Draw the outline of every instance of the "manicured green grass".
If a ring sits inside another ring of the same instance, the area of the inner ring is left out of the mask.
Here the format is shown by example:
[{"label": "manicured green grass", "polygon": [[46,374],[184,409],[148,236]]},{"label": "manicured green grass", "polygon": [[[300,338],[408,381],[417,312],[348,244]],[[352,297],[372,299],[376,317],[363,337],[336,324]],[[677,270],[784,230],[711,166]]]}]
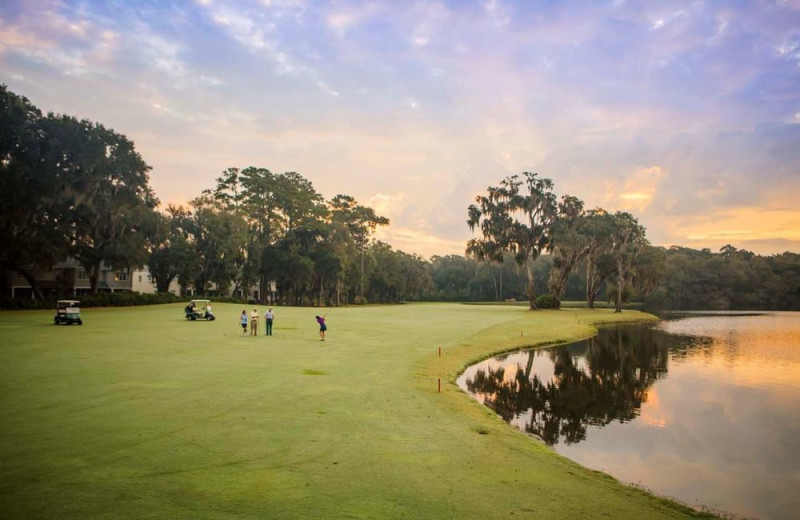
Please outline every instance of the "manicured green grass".
[{"label": "manicured green grass", "polygon": [[[581,467],[507,425],[456,387],[453,379],[466,364],[501,350],[583,338],[593,334],[592,322],[648,318],[641,313],[573,310],[531,312],[518,307],[430,304],[332,309],[328,315],[328,340],[320,342],[314,317],[318,309],[276,308],[275,336],[242,337],[238,321],[242,306],[218,304],[215,322],[185,322],[181,305],[83,310],[84,326],[53,326],[51,312],[0,312],[0,518],[272,518],[481,519],[504,518],[683,518],[704,516]],[[437,393],[437,379],[442,378],[442,393]]]}]

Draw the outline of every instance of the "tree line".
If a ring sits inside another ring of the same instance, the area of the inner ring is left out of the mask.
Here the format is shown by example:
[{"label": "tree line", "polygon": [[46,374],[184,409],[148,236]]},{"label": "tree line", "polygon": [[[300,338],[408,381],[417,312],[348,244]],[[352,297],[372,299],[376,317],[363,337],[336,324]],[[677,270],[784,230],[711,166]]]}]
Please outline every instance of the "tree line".
[{"label": "tree line", "polygon": [[158,291],[165,291],[175,279],[184,293],[225,295],[231,292],[247,295],[252,287],[258,287],[259,298],[289,304],[329,304],[402,301],[417,298],[430,288],[430,276],[422,257],[398,251],[375,239],[375,229],[390,222],[350,196],[341,194],[326,201],[306,178],[295,172],[274,173],[265,168],[230,168],[187,206],[168,205],[163,213],[157,210],[159,202],[149,184],[149,168],[130,140],[100,124],[68,116],[42,112],[25,98],[0,85],[0,267],[6,281],[12,271],[21,274],[32,288],[35,298],[44,298],[36,277],[67,258],[75,258],[88,274],[91,293],[97,293],[101,267],[130,268],[148,265]]},{"label": "tree line", "polygon": [[527,300],[530,307],[558,307],[563,300],[582,300],[591,308],[599,298],[613,302],[617,311],[630,298],[671,309],[800,308],[800,258],[792,253],[765,258],[727,246],[719,253],[652,246],[637,219],[629,213],[585,208],[583,200],[571,195],[556,196],[552,180],[528,172],[507,177],[467,208],[467,225],[478,233],[466,246],[466,255],[433,256],[430,260],[397,250],[375,238],[377,229],[391,222],[344,193],[327,200],[315,190],[311,182],[296,172],[275,173],[262,167],[230,168],[186,206],[168,205],[162,212],[149,182],[149,168],[129,139],[100,124],[68,116],[42,112],[23,97],[0,87],[0,271],[18,273],[27,280],[37,298],[44,297],[37,284],[37,274],[72,256],[87,272],[92,293],[97,293],[101,266],[116,268],[148,266],[159,291],[165,291],[176,280],[183,294],[245,294],[256,287],[259,300],[294,305],[327,305],[424,300],[471,301]]},{"label": "tree line", "polygon": [[160,220],[148,265],[160,291],[165,290],[176,279],[184,291],[190,287],[202,293],[213,286],[216,293],[240,292],[246,295],[250,287],[258,287],[259,299],[295,305],[338,305],[346,303],[395,302],[419,298],[423,291],[428,289],[430,280],[421,257],[394,250],[389,245],[374,239],[376,228],[389,225],[389,220],[350,196],[340,194],[327,201],[314,189],[312,183],[296,172],[274,173],[264,168],[249,167],[244,169],[230,168],[216,180],[216,187],[205,190],[186,207],[169,206]]},{"label": "tree line", "polygon": [[548,296],[546,307],[559,307],[570,278],[580,266],[585,270],[585,298],[587,306],[592,308],[600,290],[605,284],[614,284],[615,310],[620,313],[626,295],[636,288],[647,297],[663,274],[663,258],[657,254],[647,238],[645,229],[634,216],[626,212],[611,213],[601,208],[586,210],[583,200],[571,195],[564,195],[559,199],[555,193],[553,180],[526,171],[522,176],[514,175],[507,177],[497,186],[487,188],[487,195],[477,195],[475,204],[468,207],[468,226],[481,235],[467,243],[467,253],[480,260],[503,263],[509,254],[526,276],[526,295],[531,309],[535,309],[545,301],[537,302],[535,265],[543,253],[550,252],[552,263],[547,284]]},{"label": "tree line", "polygon": [[[637,302],[652,310],[800,310],[800,254],[789,252],[764,257],[729,245],[716,252],[706,249],[699,250],[676,246],[668,247],[654,247],[647,252],[655,257],[661,273],[657,279],[644,280],[645,285],[628,286],[623,293],[623,302]],[[436,301],[457,301],[472,302],[514,300],[521,301],[527,300],[527,275],[517,266],[513,256],[506,253],[504,263],[488,263],[460,255],[434,256],[430,262],[434,284],[433,291],[424,298]],[[571,303],[586,301],[587,274],[585,262],[581,262],[569,277],[562,299]],[[553,270],[554,256],[546,253],[538,258],[533,267],[536,287],[547,288]],[[615,304],[617,293],[613,278],[608,278],[596,294],[596,301]],[[546,306],[554,299],[546,289],[537,299]]]},{"label": "tree line", "polygon": [[[528,299],[531,310],[537,306],[558,307],[563,299],[585,302],[591,309],[599,297],[613,303],[616,311],[621,311],[623,302],[635,300],[652,309],[695,310],[800,310],[800,255],[791,252],[765,257],[727,245],[717,253],[674,246],[668,248],[653,246],[646,237],[646,229],[628,212],[610,213],[601,208],[585,209],[583,201],[572,195],[555,196],[553,181],[525,171],[521,176],[509,176],[496,187],[490,187],[468,209],[468,226],[479,231],[479,236],[468,243],[467,251],[476,261],[474,275],[465,286],[474,294],[501,293],[504,278],[511,297]],[[434,264],[454,266],[459,260],[434,260]],[[453,277],[438,272],[434,279],[453,281]],[[537,298],[536,287],[543,288],[544,295]],[[510,263],[517,269],[502,268]]]}]

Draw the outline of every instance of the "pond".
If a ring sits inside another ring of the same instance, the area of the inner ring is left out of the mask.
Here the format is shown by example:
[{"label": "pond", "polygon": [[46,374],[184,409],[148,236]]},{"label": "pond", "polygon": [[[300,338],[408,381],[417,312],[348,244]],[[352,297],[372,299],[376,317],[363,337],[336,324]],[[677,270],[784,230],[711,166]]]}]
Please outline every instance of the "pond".
[{"label": "pond", "polygon": [[656,325],[631,325],[603,328],[593,339],[561,347],[517,352],[484,361],[467,369],[458,379],[459,386],[520,430],[543,440],[556,451],[585,466],[694,506],[741,517],[781,520],[800,516],[800,313],[771,313],[762,315],[697,315],[663,321]]}]

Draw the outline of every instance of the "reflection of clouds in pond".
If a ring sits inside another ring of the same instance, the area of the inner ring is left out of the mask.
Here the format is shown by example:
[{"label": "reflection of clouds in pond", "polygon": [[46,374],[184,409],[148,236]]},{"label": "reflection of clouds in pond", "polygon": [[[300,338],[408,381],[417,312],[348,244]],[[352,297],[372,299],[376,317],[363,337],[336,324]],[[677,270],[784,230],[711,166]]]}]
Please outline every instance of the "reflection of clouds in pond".
[{"label": "reflection of clouds in pond", "polygon": [[659,329],[671,334],[678,334],[704,338],[703,348],[693,348],[689,342],[687,350],[672,353],[673,360],[680,363],[684,357],[702,357],[705,364],[702,369],[691,363],[695,370],[708,370],[718,376],[732,380],[741,385],[756,388],[770,388],[778,399],[782,387],[792,394],[800,385],[800,355],[800,313],[778,312],[757,316],[723,316],[712,318],[690,318],[659,323]]},{"label": "reflection of clouds in pond", "polygon": [[651,387],[645,394],[642,406],[639,417],[642,423],[652,427],[656,427],[661,428],[666,427],[671,420],[671,414],[661,406],[661,401],[658,393],[655,387]]},{"label": "reflection of clouds in pond", "polygon": [[[635,483],[684,502],[748,516],[779,519],[796,517],[800,502],[800,412],[796,406],[800,398],[800,313],[786,316],[798,329],[774,321],[775,317],[695,318],[663,324],[653,329],[602,330],[596,339],[564,347],[512,354],[493,366],[502,372],[483,371],[484,396],[488,405],[507,421],[526,432],[539,436],[558,452],[590,468],[606,471],[622,481]],[[735,324],[725,331],[719,319]],[[747,320],[756,325],[751,331],[746,328]],[[662,329],[673,330],[681,335],[666,334]]]},{"label": "reflection of clouds in pond", "polygon": [[[742,478],[739,472],[732,478],[729,469],[715,467],[701,457],[676,457],[672,452],[659,450],[659,446],[669,442],[672,435],[669,428],[659,429],[648,428],[643,425],[628,425],[612,424],[600,432],[592,432],[591,438],[604,445],[602,450],[593,450],[588,446],[575,445],[559,447],[558,452],[586,466],[610,473],[623,482],[641,485],[657,493],[671,497],[693,506],[706,506],[720,510],[735,511],[742,515],[756,516],[756,511],[748,504],[757,499],[750,477]],[[714,490],[709,492],[707,483],[718,483]],[[764,476],[762,471],[754,471],[753,478]],[[649,437],[649,442],[640,443],[640,438]],[[635,430],[626,434],[625,430]]]},{"label": "reflection of clouds in pond", "polygon": [[591,370],[585,357],[578,357],[573,359],[573,361],[576,369],[582,372],[587,373]]},{"label": "reflection of clouds in pond", "polygon": [[[672,365],[668,377],[650,390],[650,399],[642,405],[640,419],[624,424],[612,423],[603,428],[592,428],[583,444],[556,446],[556,451],[588,467],[606,471],[625,482],[638,483],[693,505],[704,505],[744,515],[792,519],[785,511],[796,511],[800,503],[796,491],[800,485],[797,454],[800,450],[798,417],[781,413],[786,405],[774,405],[769,391],[739,385],[719,372],[707,373],[698,367],[687,365]],[[666,420],[665,428],[653,428],[650,420]]]}]

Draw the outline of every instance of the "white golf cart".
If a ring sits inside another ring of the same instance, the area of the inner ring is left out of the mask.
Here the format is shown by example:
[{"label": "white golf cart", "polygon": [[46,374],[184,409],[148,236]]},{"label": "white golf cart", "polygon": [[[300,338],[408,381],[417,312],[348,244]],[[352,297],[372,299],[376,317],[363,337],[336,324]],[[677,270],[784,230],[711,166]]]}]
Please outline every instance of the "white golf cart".
[{"label": "white golf cart", "polygon": [[80,316],[80,301],[76,300],[58,300],[56,313],[54,318],[54,322],[56,325],[63,324],[70,325],[74,323],[78,325],[82,325],[82,320]]},{"label": "white golf cart", "polygon": [[188,320],[195,321],[199,319],[204,319],[208,321],[212,321],[216,319],[211,310],[210,304],[210,300],[204,299],[195,299],[190,301],[185,308],[185,318]]}]

